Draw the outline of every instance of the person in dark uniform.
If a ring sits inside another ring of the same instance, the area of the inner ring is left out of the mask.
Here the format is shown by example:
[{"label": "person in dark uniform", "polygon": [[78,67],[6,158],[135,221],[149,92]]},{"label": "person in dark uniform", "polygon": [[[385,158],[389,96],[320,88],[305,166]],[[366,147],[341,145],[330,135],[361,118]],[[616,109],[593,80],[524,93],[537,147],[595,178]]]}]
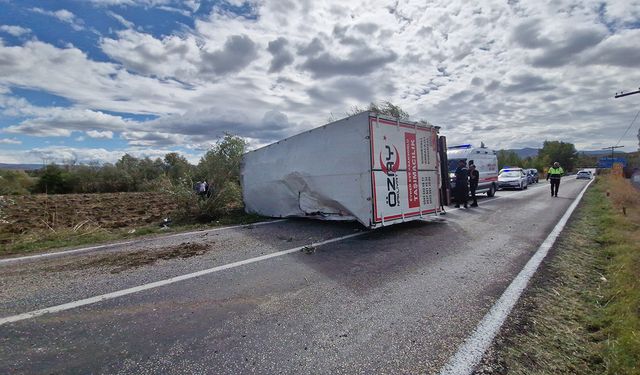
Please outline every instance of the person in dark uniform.
[{"label": "person in dark uniform", "polygon": [[455,208],[459,208],[462,203],[466,209],[468,207],[467,203],[468,197],[468,171],[466,167],[466,162],[462,160],[458,160],[458,166],[455,171],[455,180],[456,184],[455,189],[455,193],[456,203]]},{"label": "person in dark uniform", "polygon": [[479,174],[474,163],[470,162],[469,167],[469,186],[473,203],[469,206],[474,207],[478,207],[476,195],[476,191],[478,186],[479,180]]},{"label": "person in dark uniform", "polygon": [[551,197],[557,197],[560,184],[561,178],[564,173],[563,169],[558,162],[554,162],[553,167],[549,168],[546,179],[550,180],[551,190]]}]

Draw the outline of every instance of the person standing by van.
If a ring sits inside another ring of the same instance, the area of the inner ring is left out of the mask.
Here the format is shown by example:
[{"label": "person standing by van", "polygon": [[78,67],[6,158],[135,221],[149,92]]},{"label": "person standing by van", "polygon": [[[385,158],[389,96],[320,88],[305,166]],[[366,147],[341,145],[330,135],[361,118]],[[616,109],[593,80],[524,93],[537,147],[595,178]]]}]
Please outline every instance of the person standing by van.
[{"label": "person standing by van", "polygon": [[466,163],[463,159],[458,161],[458,166],[455,171],[455,180],[456,184],[455,189],[455,195],[456,201],[455,208],[459,208],[462,203],[466,209],[468,207],[467,203],[468,197],[468,171],[466,167]]},{"label": "person standing by van", "polygon": [[476,193],[479,181],[479,173],[475,166],[476,165],[471,162],[470,161],[469,168],[469,186],[473,203],[469,206],[474,207],[478,207]]},{"label": "person standing by van", "polygon": [[557,197],[558,192],[561,178],[564,173],[563,169],[558,162],[554,162],[553,166],[549,168],[546,178],[548,180],[550,180],[551,188],[551,197]]}]

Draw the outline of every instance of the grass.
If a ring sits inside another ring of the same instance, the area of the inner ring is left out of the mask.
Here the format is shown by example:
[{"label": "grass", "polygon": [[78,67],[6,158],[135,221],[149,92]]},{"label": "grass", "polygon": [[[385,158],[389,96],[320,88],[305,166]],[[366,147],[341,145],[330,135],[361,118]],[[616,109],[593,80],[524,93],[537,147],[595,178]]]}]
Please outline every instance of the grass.
[{"label": "grass", "polygon": [[33,253],[51,249],[100,244],[121,240],[164,234],[208,229],[221,226],[247,224],[265,220],[265,218],[257,215],[247,214],[242,211],[236,211],[213,222],[204,224],[192,222],[179,222],[163,228],[159,225],[150,225],[122,228],[102,228],[98,226],[86,225],[80,228],[61,227],[57,228],[53,227],[46,230],[32,231],[18,236],[14,235],[0,247],[0,256]]},{"label": "grass", "polygon": [[582,203],[546,261],[512,314],[476,373],[482,374],[640,374],[640,240],[640,193],[631,186],[627,180],[608,177],[598,179],[587,192]]},{"label": "grass", "polygon": [[607,338],[603,341],[606,366],[609,374],[640,374],[640,192],[631,185],[628,180],[610,177],[605,180],[606,185],[600,187],[608,196],[608,201],[612,210],[602,214],[601,218],[604,229],[598,240],[603,246],[603,254],[607,259],[606,273],[608,277],[607,301],[603,309],[601,321],[604,328],[602,333]]}]

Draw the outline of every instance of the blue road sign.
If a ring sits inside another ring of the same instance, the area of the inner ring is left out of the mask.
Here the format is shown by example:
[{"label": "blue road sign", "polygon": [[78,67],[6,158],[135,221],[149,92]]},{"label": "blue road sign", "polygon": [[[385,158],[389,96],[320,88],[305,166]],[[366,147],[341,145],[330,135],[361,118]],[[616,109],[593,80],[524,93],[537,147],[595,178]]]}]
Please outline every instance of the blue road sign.
[{"label": "blue road sign", "polygon": [[605,157],[601,157],[598,161],[598,168],[612,168],[614,163],[620,163],[625,167],[627,163],[625,158],[617,158]]}]

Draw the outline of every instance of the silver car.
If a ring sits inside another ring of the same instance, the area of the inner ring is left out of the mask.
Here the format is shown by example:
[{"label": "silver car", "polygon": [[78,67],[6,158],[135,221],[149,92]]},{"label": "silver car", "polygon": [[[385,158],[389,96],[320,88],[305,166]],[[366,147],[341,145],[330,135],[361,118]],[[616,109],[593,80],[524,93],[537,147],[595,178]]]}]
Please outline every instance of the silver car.
[{"label": "silver car", "polygon": [[502,169],[498,177],[498,188],[501,189],[509,188],[522,190],[523,189],[527,189],[528,185],[528,180],[527,176],[524,171],[520,168],[513,169]]},{"label": "silver car", "polygon": [[592,177],[592,175],[590,171],[582,170],[583,171],[579,171],[576,176],[576,179],[591,179]]}]

